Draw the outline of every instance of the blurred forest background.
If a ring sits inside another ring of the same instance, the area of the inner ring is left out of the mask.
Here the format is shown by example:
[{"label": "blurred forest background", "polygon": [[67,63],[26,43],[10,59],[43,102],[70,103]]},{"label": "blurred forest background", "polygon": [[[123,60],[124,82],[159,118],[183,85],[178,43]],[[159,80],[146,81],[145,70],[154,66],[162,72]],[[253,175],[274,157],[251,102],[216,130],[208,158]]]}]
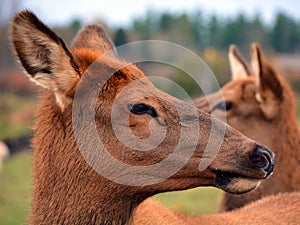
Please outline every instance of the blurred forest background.
[{"label": "blurred forest background", "polygon": [[[267,55],[280,73],[288,79],[292,85],[297,97],[300,93],[300,21],[283,12],[278,11],[271,23],[265,22],[259,13],[250,17],[241,13],[231,16],[223,16],[216,14],[208,14],[200,9],[196,9],[192,12],[179,14],[166,11],[149,11],[143,16],[135,18],[127,26],[121,27],[114,26],[106,28],[117,46],[131,42],[145,39],[170,41],[191,49],[207,63],[216,76],[221,86],[230,79],[230,70],[227,56],[229,45],[233,43],[237,45],[243,54],[249,59],[249,49],[251,42],[258,41]],[[4,5],[0,2],[0,139],[6,142],[11,149],[11,153],[17,152],[21,149],[28,149],[28,141],[32,134],[31,128],[35,108],[37,101],[37,88],[29,82],[15,62],[8,39],[8,20],[20,7],[19,1],[11,1],[11,6]],[[27,153],[22,153],[6,162],[0,177],[0,224],[23,224],[29,205],[31,181],[31,155]],[[208,189],[205,195],[196,194],[192,191],[182,199],[179,199],[175,205],[181,211],[193,214],[215,211],[218,200],[215,189]],[[181,71],[158,66],[154,72],[150,64],[142,66],[148,72],[162,74],[176,82],[186,90],[194,98],[201,94],[196,85],[188,76],[184,76]],[[74,36],[84,24],[80,19],[75,18],[66,26],[51,27],[69,44]],[[206,196],[212,196],[211,204],[200,206],[196,203],[200,200],[204,201]],[[170,205],[174,204],[170,197],[162,197]],[[98,23],[105,25],[105,21],[94,21]]]}]

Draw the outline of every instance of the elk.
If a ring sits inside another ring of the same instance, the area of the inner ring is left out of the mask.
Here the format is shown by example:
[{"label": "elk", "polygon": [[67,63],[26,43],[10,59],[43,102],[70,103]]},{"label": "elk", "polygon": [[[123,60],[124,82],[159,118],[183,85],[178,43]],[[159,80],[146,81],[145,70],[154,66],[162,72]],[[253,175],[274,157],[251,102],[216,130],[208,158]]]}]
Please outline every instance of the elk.
[{"label": "elk", "polygon": [[[265,182],[262,183],[259,188],[250,193],[239,196],[235,196],[226,193],[221,204],[221,210],[231,210],[239,207],[268,195],[284,192],[300,191],[300,187],[299,183],[300,177],[300,173],[296,173],[300,168],[300,154],[299,150],[300,136],[300,132],[295,112],[295,98],[289,85],[284,78],[279,75],[267,60],[258,43],[253,43],[251,47],[251,56],[252,66],[245,60],[235,45],[230,45],[229,56],[232,74],[232,80],[224,86],[221,90],[214,94],[195,100],[195,103],[198,108],[221,118],[225,116],[227,123],[234,127],[247,136],[264,144],[273,149],[276,155],[276,165],[273,176]],[[208,101],[212,107],[209,107]]]},{"label": "elk", "polygon": [[[10,37],[15,55],[30,80],[41,86],[40,101],[36,111],[35,133],[33,139],[33,196],[31,212],[29,218],[29,224],[131,224],[133,212],[142,201],[157,193],[191,188],[199,186],[215,186],[232,193],[244,193],[257,187],[261,180],[267,178],[272,172],[274,164],[274,155],[269,149],[247,138],[239,132],[189,104],[173,97],[155,88],[142,72],[134,65],[126,62],[118,57],[113,45],[103,29],[96,25],[89,25],[79,32],[71,47],[67,46],[60,37],[44,24],[30,11],[23,11],[16,14],[12,20],[10,28]],[[207,168],[199,171],[199,164],[202,158],[209,159],[214,156],[207,155],[203,156],[205,147],[208,142],[213,119],[215,121],[217,133],[220,127],[225,127],[225,136],[218,153]],[[121,130],[121,136],[131,144],[139,145],[136,139],[147,140],[151,133],[161,135],[165,131],[165,136],[161,143],[153,149],[145,151],[137,151],[120,141],[115,133],[115,129]],[[161,167],[151,173],[142,168],[150,165],[154,165],[168,157],[171,153],[175,156]],[[166,172],[173,171],[173,167],[184,162],[184,166],[166,179],[159,180]],[[115,159],[127,165],[124,169],[117,164],[113,164],[107,156],[107,151]],[[119,178],[118,182],[98,171],[105,167],[112,176]],[[182,132],[188,133],[187,137],[183,139],[178,151],[173,150],[177,145]],[[192,138],[198,125],[202,128],[193,142]],[[97,132],[93,136],[88,128],[90,124]],[[112,124],[113,116],[117,116],[116,124]],[[141,168],[136,171],[129,170],[134,166]],[[88,98],[95,92],[96,100]],[[192,155],[187,158],[186,152],[192,151]],[[91,118],[87,117],[94,111],[95,115]],[[102,146],[96,141],[102,139]],[[80,137],[87,142],[79,142]],[[136,181],[141,181],[139,185],[134,185]],[[100,92],[93,91],[100,87]],[[104,79],[104,85],[99,85]],[[179,117],[179,110],[183,114]],[[128,87],[130,91],[124,92]],[[124,122],[123,118],[129,118]]]}]

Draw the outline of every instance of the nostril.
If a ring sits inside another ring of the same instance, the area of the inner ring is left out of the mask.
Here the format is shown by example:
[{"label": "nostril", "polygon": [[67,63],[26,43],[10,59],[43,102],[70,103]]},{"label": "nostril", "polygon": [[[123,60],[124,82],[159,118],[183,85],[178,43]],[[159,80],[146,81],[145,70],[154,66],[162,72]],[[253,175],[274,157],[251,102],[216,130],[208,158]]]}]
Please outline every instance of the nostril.
[{"label": "nostril", "polygon": [[271,174],[273,170],[274,164],[274,159],[268,151],[260,147],[256,147],[249,157],[250,160],[252,164],[256,166],[258,168],[267,172],[267,175]]},{"label": "nostril", "polygon": [[250,160],[253,164],[259,168],[264,170],[268,168],[269,166],[269,161],[266,155],[265,154],[261,154],[255,153],[250,156]]}]

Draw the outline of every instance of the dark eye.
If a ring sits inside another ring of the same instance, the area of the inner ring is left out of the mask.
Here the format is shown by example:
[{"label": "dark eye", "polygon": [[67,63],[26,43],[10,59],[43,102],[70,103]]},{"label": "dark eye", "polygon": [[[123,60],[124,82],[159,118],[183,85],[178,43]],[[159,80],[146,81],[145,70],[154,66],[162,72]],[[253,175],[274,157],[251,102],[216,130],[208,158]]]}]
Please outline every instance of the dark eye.
[{"label": "dark eye", "polygon": [[219,103],[213,107],[212,111],[216,110],[217,109],[224,111],[228,111],[232,109],[232,102],[228,101],[223,101]]},{"label": "dark eye", "polygon": [[156,110],[151,106],[148,105],[143,103],[138,103],[140,104],[129,105],[128,107],[131,113],[136,114],[148,114],[155,118],[156,117],[158,117]]}]

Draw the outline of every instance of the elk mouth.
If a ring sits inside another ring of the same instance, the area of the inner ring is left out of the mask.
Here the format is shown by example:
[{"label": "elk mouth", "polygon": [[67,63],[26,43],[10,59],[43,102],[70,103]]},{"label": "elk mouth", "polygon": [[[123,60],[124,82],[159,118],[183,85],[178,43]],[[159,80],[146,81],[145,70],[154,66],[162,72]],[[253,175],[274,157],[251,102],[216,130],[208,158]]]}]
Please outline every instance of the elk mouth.
[{"label": "elk mouth", "polygon": [[229,193],[236,194],[243,194],[248,192],[258,187],[261,179],[250,177],[245,175],[232,172],[217,170],[213,170],[213,173],[216,175],[215,180],[215,186]]}]

